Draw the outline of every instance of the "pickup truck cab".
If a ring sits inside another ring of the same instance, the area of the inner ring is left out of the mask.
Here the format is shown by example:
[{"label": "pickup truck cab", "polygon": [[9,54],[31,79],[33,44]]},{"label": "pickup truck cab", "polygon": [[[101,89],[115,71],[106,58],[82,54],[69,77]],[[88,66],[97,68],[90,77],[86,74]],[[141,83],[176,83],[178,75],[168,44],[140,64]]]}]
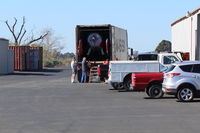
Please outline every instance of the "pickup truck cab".
[{"label": "pickup truck cab", "polygon": [[166,65],[168,65],[176,61],[179,61],[180,60],[178,56],[176,54],[172,53],[158,53],[160,54],[154,53],[142,53],[144,54],[139,54],[137,58],[138,61],[142,61],[149,60],[147,61],[153,60],[151,61],[156,60],[158,60],[161,64]]},{"label": "pickup truck cab", "polygon": [[134,73],[150,73],[161,72],[165,69],[171,64],[178,61],[182,61],[178,56],[177,54],[173,53],[146,53],[142,54],[139,54],[136,60],[136,61],[131,60],[127,61],[111,61],[109,67],[109,77],[108,81],[110,82],[114,89],[120,89],[118,90],[124,89],[122,90],[127,90],[131,89],[131,74]]},{"label": "pickup truck cab", "polygon": [[133,73],[132,76],[132,89],[135,90],[141,91],[145,91],[148,96],[152,98],[159,98],[163,96],[162,86],[163,78],[163,73],[159,73],[161,72],[157,73]]}]

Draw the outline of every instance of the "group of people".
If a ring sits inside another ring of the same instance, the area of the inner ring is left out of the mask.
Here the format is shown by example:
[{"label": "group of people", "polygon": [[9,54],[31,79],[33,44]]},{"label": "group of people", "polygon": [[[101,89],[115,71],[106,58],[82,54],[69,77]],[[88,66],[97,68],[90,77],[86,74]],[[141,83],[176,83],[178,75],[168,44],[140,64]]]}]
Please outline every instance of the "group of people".
[{"label": "group of people", "polygon": [[[81,63],[81,72],[82,70],[81,79],[81,83],[85,83],[87,80],[88,65],[87,62],[86,57],[83,57],[83,59]],[[79,66],[78,68],[78,63],[75,57],[74,57],[71,62],[71,67],[72,71],[71,82],[74,83],[75,83],[75,78],[76,80],[77,73],[80,68]]]}]

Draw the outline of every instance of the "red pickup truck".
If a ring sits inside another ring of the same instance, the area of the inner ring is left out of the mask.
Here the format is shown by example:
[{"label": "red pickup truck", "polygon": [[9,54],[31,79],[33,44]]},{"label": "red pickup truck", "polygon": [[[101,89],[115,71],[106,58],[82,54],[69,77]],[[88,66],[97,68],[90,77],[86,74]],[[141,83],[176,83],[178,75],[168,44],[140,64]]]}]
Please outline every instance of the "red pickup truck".
[{"label": "red pickup truck", "polygon": [[154,98],[161,98],[163,95],[164,94],[162,90],[163,74],[164,73],[133,73],[132,76],[132,86],[133,90],[145,91],[149,97]]}]

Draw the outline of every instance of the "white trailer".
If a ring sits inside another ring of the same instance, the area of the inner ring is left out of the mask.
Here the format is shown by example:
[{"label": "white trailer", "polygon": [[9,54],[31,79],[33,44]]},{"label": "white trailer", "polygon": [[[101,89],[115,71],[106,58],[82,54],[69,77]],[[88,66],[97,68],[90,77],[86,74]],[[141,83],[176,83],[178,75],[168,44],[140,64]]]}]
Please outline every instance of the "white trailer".
[{"label": "white trailer", "polygon": [[[83,57],[87,57],[87,60],[93,61],[97,61],[116,60],[116,59],[121,60],[127,60],[128,58],[128,37],[127,30],[108,24],[104,25],[77,25],[76,28],[76,51],[77,59],[80,63],[80,60],[81,62]],[[91,38],[93,39],[97,38],[91,42]]]},{"label": "white trailer", "polygon": [[[76,57],[79,63],[80,62],[82,61],[83,57],[86,57],[93,65],[91,73],[87,76],[89,76],[89,82],[99,82],[99,78],[99,77],[92,73],[97,73],[97,65],[102,65],[104,61],[119,60],[127,60],[128,58],[128,39],[127,30],[108,24],[104,25],[77,25],[76,28]],[[81,71],[78,71],[78,81],[81,81]],[[108,77],[105,73],[100,79],[103,80]],[[94,63],[91,62],[96,62]]]}]

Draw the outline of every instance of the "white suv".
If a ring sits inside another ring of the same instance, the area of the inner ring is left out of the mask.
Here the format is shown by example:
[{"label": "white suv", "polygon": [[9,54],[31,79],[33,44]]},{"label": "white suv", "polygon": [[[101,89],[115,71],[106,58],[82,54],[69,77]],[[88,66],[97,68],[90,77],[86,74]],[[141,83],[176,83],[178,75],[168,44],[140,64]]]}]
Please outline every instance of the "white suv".
[{"label": "white suv", "polygon": [[164,76],[164,80],[162,85],[162,89],[165,94],[174,95],[177,97],[179,101],[188,102],[188,101],[192,101],[194,97],[200,96],[200,61],[184,61],[186,62],[181,62],[172,64],[165,73]]}]

